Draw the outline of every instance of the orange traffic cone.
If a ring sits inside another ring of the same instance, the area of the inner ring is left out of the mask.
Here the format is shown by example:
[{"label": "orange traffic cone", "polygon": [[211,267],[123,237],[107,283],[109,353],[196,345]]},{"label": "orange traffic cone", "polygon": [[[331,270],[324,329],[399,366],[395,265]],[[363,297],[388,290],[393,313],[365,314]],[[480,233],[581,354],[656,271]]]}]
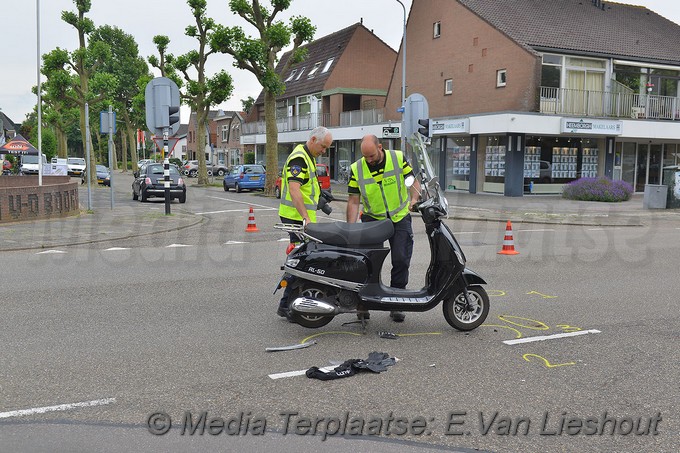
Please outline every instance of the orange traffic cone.
[{"label": "orange traffic cone", "polygon": [[503,242],[502,250],[498,252],[498,254],[509,255],[515,255],[520,253],[515,250],[514,245],[512,226],[511,221],[508,220],[506,226],[506,230]]},{"label": "orange traffic cone", "polygon": [[251,205],[249,212],[248,224],[246,230],[244,231],[249,232],[259,232],[259,230],[256,225],[254,216],[254,212],[252,207]]}]

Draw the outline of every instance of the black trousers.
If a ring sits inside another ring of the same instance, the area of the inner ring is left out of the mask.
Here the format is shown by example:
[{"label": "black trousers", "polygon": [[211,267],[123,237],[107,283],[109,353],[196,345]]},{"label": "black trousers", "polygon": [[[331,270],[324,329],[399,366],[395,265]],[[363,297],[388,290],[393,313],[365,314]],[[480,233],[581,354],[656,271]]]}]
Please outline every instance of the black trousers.
[{"label": "black trousers", "polygon": [[[391,281],[390,286],[396,288],[406,288],[408,282],[410,261],[412,256],[413,248],[412,216],[408,214],[404,218],[394,224],[394,234],[389,239],[392,269],[391,270]],[[363,213],[361,220],[364,222],[376,221],[377,220]]]},{"label": "black trousers", "polygon": [[[283,294],[279,302],[279,307],[284,308],[288,308],[290,294],[292,293],[291,285],[295,279],[294,275],[287,278],[288,284],[284,289]],[[281,222],[291,224],[302,225],[304,221],[298,220],[290,219],[280,216]],[[289,233],[291,243],[297,243],[301,241],[294,233]]]}]

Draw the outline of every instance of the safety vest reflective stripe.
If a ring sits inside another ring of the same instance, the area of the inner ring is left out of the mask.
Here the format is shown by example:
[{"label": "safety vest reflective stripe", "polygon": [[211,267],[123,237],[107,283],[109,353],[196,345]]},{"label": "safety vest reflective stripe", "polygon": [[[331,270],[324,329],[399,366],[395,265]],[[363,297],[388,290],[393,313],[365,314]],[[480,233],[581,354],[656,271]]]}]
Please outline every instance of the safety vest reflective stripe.
[{"label": "safety vest reflective stripe", "polygon": [[287,160],[282,173],[281,204],[279,210],[279,214],[284,217],[294,219],[301,219],[302,217],[294,206],[290,193],[286,174],[288,163],[295,158],[302,157],[307,164],[309,172],[309,179],[306,184],[302,184],[300,188],[303,198],[304,205],[312,222],[316,222],[316,210],[320,194],[319,192],[315,161],[311,158],[302,145],[298,145],[289,156]]},{"label": "safety vest reflective stripe", "polygon": [[[403,177],[403,154],[399,155],[394,150],[386,150],[386,159],[382,182],[378,186],[372,175],[365,160],[358,161],[352,164],[355,175],[356,173],[365,213],[377,218],[386,218],[385,212],[387,211],[387,216],[396,222],[408,214],[408,194]],[[394,177],[396,189],[385,189],[385,180]],[[382,202],[376,196],[379,189]]]}]

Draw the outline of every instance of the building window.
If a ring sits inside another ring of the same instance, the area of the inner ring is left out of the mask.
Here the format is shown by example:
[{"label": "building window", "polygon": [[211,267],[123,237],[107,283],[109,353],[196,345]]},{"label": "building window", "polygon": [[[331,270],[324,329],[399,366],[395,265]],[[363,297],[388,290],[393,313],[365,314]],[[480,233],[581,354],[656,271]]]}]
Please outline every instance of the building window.
[{"label": "building window", "polygon": [[334,58],[330,58],[326,63],[322,71],[322,73],[323,73],[327,72],[330,68],[334,60]]},{"label": "building window", "polygon": [[507,70],[503,69],[497,71],[497,87],[502,87],[506,86],[507,82]]},{"label": "building window", "polygon": [[222,141],[228,141],[228,134],[229,128],[227,125],[223,125],[222,128]]},{"label": "building window", "polygon": [[483,48],[482,51],[482,57],[486,57],[488,52],[488,49],[487,48]]},{"label": "building window", "polygon": [[452,94],[453,90],[453,83],[452,79],[446,79],[445,82],[445,95],[449,95]]},{"label": "building window", "polygon": [[548,54],[544,54],[542,58],[542,64],[541,87],[560,88],[561,84],[562,58],[561,56]]},{"label": "building window", "polygon": [[295,79],[296,81],[300,79],[300,78],[304,72],[306,68],[304,67],[301,68],[299,73]]},{"label": "building window", "polygon": [[474,69],[474,65],[472,64],[471,63],[468,67],[468,71],[469,73],[473,73]]},{"label": "building window", "polygon": [[289,76],[283,81],[286,82],[287,82],[293,79],[294,76],[296,75],[297,69],[293,69]]},{"label": "building window", "polygon": [[433,25],[433,38],[439,38],[441,34],[441,22],[435,22]]},{"label": "building window", "polygon": [[321,62],[316,62],[308,74],[308,78],[313,78],[315,74],[318,70],[321,64]]}]

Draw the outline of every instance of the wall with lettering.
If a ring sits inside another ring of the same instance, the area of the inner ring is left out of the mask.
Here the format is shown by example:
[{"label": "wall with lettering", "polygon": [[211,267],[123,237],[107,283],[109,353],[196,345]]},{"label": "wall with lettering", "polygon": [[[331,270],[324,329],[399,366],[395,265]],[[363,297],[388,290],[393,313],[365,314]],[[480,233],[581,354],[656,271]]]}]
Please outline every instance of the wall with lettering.
[{"label": "wall with lettering", "polygon": [[79,214],[78,182],[71,182],[71,178],[67,176],[43,176],[43,186],[38,186],[38,176],[1,176],[0,181],[0,223],[52,218]]}]

